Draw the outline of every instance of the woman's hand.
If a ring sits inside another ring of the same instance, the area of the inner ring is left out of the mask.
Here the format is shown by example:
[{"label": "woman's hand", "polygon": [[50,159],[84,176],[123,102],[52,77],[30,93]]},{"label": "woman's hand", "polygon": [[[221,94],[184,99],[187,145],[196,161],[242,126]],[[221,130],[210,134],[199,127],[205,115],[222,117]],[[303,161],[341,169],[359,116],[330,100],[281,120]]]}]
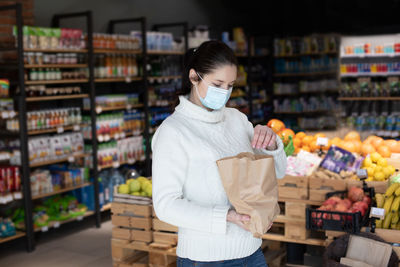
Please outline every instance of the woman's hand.
[{"label": "woman's hand", "polygon": [[254,129],[254,134],[252,142],[252,146],[254,150],[255,148],[259,149],[276,150],[277,148],[276,139],[276,135],[271,128],[267,127],[268,126],[257,125]]},{"label": "woman's hand", "polygon": [[245,224],[246,222],[250,221],[250,216],[241,214],[239,214],[234,210],[229,210],[228,214],[227,215],[227,221],[235,224],[239,226],[247,231],[249,231]]}]

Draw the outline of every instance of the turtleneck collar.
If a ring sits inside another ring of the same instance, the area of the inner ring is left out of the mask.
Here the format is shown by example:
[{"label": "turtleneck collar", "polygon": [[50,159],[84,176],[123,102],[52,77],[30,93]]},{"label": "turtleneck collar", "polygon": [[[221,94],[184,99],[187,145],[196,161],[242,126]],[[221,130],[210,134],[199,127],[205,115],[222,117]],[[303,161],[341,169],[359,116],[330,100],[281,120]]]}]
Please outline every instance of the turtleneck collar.
[{"label": "turtleneck collar", "polygon": [[179,113],[180,113],[185,116],[198,120],[205,122],[212,123],[217,123],[221,121],[222,121],[225,107],[219,110],[208,111],[208,110],[193,103],[186,97],[184,96],[180,96],[179,98],[180,102],[178,106],[174,109]]}]

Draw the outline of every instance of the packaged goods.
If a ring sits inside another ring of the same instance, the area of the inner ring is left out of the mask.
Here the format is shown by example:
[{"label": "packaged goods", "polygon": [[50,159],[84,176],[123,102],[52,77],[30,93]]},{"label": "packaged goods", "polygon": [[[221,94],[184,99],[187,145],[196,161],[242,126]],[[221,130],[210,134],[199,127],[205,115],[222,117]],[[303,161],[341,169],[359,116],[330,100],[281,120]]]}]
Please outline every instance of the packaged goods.
[{"label": "packaged goods", "polygon": [[128,77],[135,77],[139,75],[139,68],[137,63],[136,56],[132,55],[124,55],[116,54],[118,55],[110,54],[104,55],[96,55],[95,60],[95,78],[105,78]]},{"label": "packaged goods", "polygon": [[136,37],[131,35],[115,34],[94,33],[93,36],[93,47],[96,49],[109,49],[132,50],[136,50],[140,49],[140,40]]}]

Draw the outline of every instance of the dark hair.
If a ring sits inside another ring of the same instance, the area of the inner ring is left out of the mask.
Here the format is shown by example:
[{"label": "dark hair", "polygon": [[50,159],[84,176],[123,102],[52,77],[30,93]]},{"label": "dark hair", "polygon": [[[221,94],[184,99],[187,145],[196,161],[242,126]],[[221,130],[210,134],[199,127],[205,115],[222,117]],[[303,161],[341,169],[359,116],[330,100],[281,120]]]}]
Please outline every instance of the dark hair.
[{"label": "dark hair", "polygon": [[[194,69],[197,73],[203,77],[219,67],[226,65],[238,65],[237,60],[235,56],[233,51],[224,43],[220,41],[213,40],[202,43],[198,48],[194,49],[189,49],[186,53],[184,59],[184,64],[182,82],[181,94],[189,94],[192,86],[189,76],[190,69]],[[195,78],[199,79],[198,77]]]}]

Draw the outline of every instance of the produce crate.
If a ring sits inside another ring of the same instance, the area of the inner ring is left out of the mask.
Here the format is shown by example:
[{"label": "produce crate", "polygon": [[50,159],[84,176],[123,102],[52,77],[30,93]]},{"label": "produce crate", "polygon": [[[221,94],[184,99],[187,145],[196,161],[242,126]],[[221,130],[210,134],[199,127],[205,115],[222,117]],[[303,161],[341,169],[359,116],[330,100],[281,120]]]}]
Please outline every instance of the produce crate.
[{"label": "produce crate", "polygon": [[287,175],[283,178],[278,180],[279,199],[280,198],[286,198],[301,199],[305,200],[309,198],[308,191],[308,183],[309,177],[307,176],[291,176]]},{"label": "produce crate", "polygon": [[326,198],[326,194],[331,192],[338,191],[342,191],[347,189],[347,187],[346,180],[342,180],[324,179],[316,177],[311,176],[310,178],[309,176],[309,198],[310,200],[319,201],[324,201]]},{"label": "produce crate", "polygon": [[170,246],[172,245],[153,243],[148,243],[137,241],[129,241],[112,238],[112,247],[113,267],[165,267],[176,266],[176,247]]},{"label": "produce crate", "polygon": [[113,202],[111,206],[112,218],[112,224],[115,226],[112,231],[112,237],[117,239],[133,241],[153,242],[152,227],[152,209],[150,205],[129,204]]},{"label": "produce crate", "polygon": [[[345,212],[329,211],[306,208],[306,223],[307,229],[314,230],[326,230],[339,231],[351,233],[359,233],[361,228],[369,223],[369,208],[362,217],[361,212],[351,213]],[[333,196],[337,196],[343,198],[347,196],[348,190],[344,191],[340,191],[328,193],[326,196],[326,198]],[[374,196],[374,188],[370,188],[365,186],[363,189],[365,195],[369,196],[372,200]]]},{"label": "produce crate", "polygon": [[[389,185],[389,181],[367,181],[366,183],[368,187],[374,188],[375,193],[380,193],[384,194],[386,191]],[[347,182],[347,189],[349,189],[352,187],[357,187],[362,188],[363,186],[363,181],[349,180]]]},{"label": "produce crate", "polygon": [[157,218],[155,213],[153,209],[153,238],[154,242],[162,244],[167,244],[171,245],[176,246],[178,239],[177,233],[179,229],[175,226],[169,224],[162,221]]}]

